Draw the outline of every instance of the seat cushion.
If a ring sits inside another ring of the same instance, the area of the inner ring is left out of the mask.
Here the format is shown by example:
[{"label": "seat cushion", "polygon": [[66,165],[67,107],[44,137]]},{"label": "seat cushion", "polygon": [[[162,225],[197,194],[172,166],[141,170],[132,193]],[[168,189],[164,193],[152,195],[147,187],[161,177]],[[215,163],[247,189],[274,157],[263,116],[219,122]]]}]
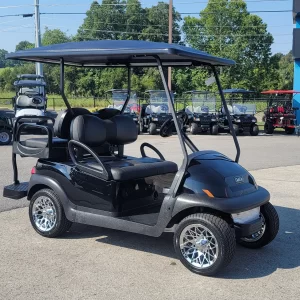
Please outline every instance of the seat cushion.
[{"label": "seat cushion", "polygon": [[[32,148],[46,148],[48,145],[48,138],[30,138],[32,139],[27,139],[21,142],[20,143],[24,146],[26,146]],[[52,147],[57,148],[66,148],[68,145],[68,140],[64,139],[56,138],[56,137],[52,139]]]},{"label": "seat cushion", "polygon": [[[177,165],[173,162],[167,161],[163,161],[159,159],[146,157],[142,158],[127,157],[123,159],[115,158],[100,158],[109,175],[111,180],[120,181],[124,181],[137,179],[166,174],[171,173],[177,173],[178,169]],[[86,162],[85,165],[91,167],[95,169],[101,169],[101,166],[91,159],[90,161]]]}]

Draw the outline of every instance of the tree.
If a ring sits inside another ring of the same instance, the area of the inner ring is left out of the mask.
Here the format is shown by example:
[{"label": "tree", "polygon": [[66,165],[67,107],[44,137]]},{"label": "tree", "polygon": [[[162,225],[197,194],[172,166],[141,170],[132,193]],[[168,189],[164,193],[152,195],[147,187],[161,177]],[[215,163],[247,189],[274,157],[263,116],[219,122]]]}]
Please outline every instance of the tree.
[{"label": "tree", "polygon": [[198,49],[203,50],[215,55],[232,59],[236,61],[236,66],[229,68],[223,68],[221,79],[224,87],[228,88],[233,87],[238,87],[260,91],[265,87],[270,79],[269,71],[272,67],[271,52],[271,46],[273,42],[273,37],[267,30],[267,26],[260,17],[253,15],[248,12],[246,3],[242,0],[231,1],[227,0],[209,0],[206,8],[200,12],[200,18],[190,17],[186,17],[184,21],[183,30],[185,37],[185,42],[191,46]]},{"label": "tree", "polygon": [[279,87],[277,88],[284,89],[293,89],[294,68],[294,61],[292,53],[292,51],[289,52],[289,53],[285,55],[279,54],[279,66],[278,70],[279,74]]},{"label": "tree", "polygon": [[0,49],[0,68],[4,68],[6,65],[5,55],[9,52],[3,49]]},{"label": "tree", "polygon": [[45,27],[45,32],[43,33],[42,40],[42,45],[44,46],[56,44],[65,43],[71,41],[71,38],[67,36],[67,34],[59,29],[55,29],[51,30],[47,27]]},{"label": "tree", "polygon": [[14,50],[19,51],[24,50],[31,49],[35,47],[34,43],[29,43],[31,42],[25,40],[20,42],[16,45],[16,49]]}]

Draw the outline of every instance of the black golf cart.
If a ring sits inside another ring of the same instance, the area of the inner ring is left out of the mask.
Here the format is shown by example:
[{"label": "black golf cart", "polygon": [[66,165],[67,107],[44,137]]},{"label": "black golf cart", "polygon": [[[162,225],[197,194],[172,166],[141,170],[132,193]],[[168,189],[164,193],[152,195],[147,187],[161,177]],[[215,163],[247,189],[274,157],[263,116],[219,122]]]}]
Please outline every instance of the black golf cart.
[{"label": "black golf cart", "polygon": [[[229,102],[230,104],[228,107],[233,125],[234,130],[237,135],[243,133],[249,133],[253,136],[257,136],[259,133],[259,128],[257,124],[257,118],[255,117],[256,111],[256,103],[250,103],[249,95],[255,93],[255,92],[242,89],[228,89],[223,91],[224,94],[229,94],[230,96]],[[229,125],[227,117],[224,108],[222,108],[219,117],[219,128],[223,131],[229,131]],[[248,98],[244,98],[247,94]]]},{"label": "black golf cart", "polygon": [[[271,242],[277,235],[279,224],[278,216],[273,206],[269,203],[270,195],[264,188],[257,186],[253,176],[238,164],[240,150],[237,138],[233,131],[233,138],[237,151],[235,161],[216,151],[205,150],[199,151],[196,146],[180,128],[171,93],[168,88],[163,67],[208,67],[214,74],[228,120],[230,116],[223,94],[216,67],[232,65],[233,61],[212,56],[204,52],[178,45],[140,41],[109,41],[101,40],[52,45],[8,54],[6,58],[37,62],[60,64],[61,84],[61,95],[65,102],[67,109],[59,113],[54,126],[54,136],[47,126],[37,125],[48,131],[48,137],[20,140],[21,125],[14,127],[14,142],[12,161],[14,176],[14,184],[4,187],[4,197],[15,199],[26,197],[30,201],[29,212],[30,221],[36,232],[45,237],[54,237],[64,234],[74,222],[103,227],[158,237],[164,232],[173,232],[175,250],[180,260],[189,270],[202,275],[213,275],[227,265],[233,258],[237,241],[246,247],[253,248],[260,248]],[[183,156],[182,165],[178,168],[174,162],[166,160],[162,153],[153,145],[145,143],[140,146],[141,157],[125,156],[124,145],[136,142],[137,136],[136,125],[132,119],[123,114],[130,99],[127,99],[121,111],[113,108],[106,108],[93,115],[87,109],[71,107],[64,93],[64,69],[66,65],[82,67],[123,67],[128,69],[128,90],[130,91],[131,67],[157,67],[164,87],[173,121],[164,123],[166,127],[175,125]],[[37,158],[37,162],[31,171],[30,182],[19,182],[16,155]],[[146,148],[151,149],[157,154],[157,158],[147,157]]]},{"label": "black golf cart", "polygon": [[0,112],[0,145],[6,145],[10,144],[12,140],[13,122],[14,115],[14,111],[6,109],[1,109]]},{"label": "black golf cart", "polygon": [[[141,132],[149,132],[150,135],[155,135],[164,123],[167,120],[172,118],[169,107],[168,100],[165,90],[149,90],[145,92],[145,97],[144,101],[140,105],[141,109],[140,116],[140,126]],[[172,92],[172,99],[174,99],[174,95]]]},{"label": "black golf cart", "polygon": [[216,99],[214,93],[209,92],[205,91],[189,91],[184,93],[188,98],[185,103],[190,104],[185,107],[185,111],[188,115],[188,124],[187,124],[190,129],[191,134],[197,134],[203,132],[209,132],[213,135],[217,135],[219,130],[218,127],[216,111]]},{"label": "black golf cart", "polygon": [[132,118],[136,125],[139,134],[140,128],[138,120],[139,118],[138,114],[139,112],[139,107],[138,102],[137,95],[135,91],[131,91],[130,95],[127,89],[111,89],[106,92],[106,95],[111,95],[111,99],[108,99],[109,104],[108,108],[113,108],[117,109],[121,111],[127,98],[129,97],[129,100],[125,110],[124,110],[123,114]]}]

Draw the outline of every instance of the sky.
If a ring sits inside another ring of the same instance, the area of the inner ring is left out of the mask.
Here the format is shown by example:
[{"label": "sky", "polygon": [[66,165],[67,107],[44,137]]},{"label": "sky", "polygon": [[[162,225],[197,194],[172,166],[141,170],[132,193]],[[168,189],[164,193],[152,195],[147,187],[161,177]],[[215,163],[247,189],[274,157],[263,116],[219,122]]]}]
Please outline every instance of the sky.
[{"label": "sky", "polygon": [[[34,43],[35,37],[34,18],[23,18],[22,16],[14,17],[1,17],[5,15],[25,14],[34,12],[34,0],[0,0],[0,45],[0,49],[4,49],[10,52],[14,51],[17,44],[24,39]],[[290,10],[289,12],[263,13],[254,13],[261,17],[265,23],[267,23],[269,32],[274,36],[274,43],[272,47],[272,53],[280,52],[284,54],[288,53],[292,48],[292,34],[294,26],[291,9],[292,11],[293,0],[246,0],[249,11],[277,10],[279,11],[286,10]],[[75,35],[78,28],[82,23],[85,15],[41,15],[41,29],[43,33],[45,27],[52,29],[58,28],[70,35]],[[93,0],[40,0],[40,13],[63,12],[86,12],[89,8]],[[173,4],[177,11],[181,13],[197,13],[204,9],[208,0],[173,0]],[[157,4],[158,0],[141,0],[143,7],[148,7]]]}]

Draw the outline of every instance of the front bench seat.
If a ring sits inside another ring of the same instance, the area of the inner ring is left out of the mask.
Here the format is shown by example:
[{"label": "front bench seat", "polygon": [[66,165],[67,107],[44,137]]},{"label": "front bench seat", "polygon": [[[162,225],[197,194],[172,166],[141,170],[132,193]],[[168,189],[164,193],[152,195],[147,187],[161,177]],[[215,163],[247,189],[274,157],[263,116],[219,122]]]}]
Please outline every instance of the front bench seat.
[{"label": "front bench seat", "polygon": [[[129,144],[137,140],[137,134],[135,122],[130,117],[122,115],[116,116],[108,120],[102,120],[94,116],[88,115],[82,115],[75,118],[71,125],[71,138],[89,147],[93,147],[100,146],[106,142],[107,142],[115,146]],[[113,156],[109,157],[103,157],[99,156],[99,157],[109,176],[108,180],[125,181],[149,177],[171,173],[176,173],[178,169],[176,164],[173,162],[160,160],[160,159],[146,157],[142,158],[128,157],[117,157]],[[82,160],[82,162],[85,166],[95,170],[102,171],[102,166],[92,159]]]}]

